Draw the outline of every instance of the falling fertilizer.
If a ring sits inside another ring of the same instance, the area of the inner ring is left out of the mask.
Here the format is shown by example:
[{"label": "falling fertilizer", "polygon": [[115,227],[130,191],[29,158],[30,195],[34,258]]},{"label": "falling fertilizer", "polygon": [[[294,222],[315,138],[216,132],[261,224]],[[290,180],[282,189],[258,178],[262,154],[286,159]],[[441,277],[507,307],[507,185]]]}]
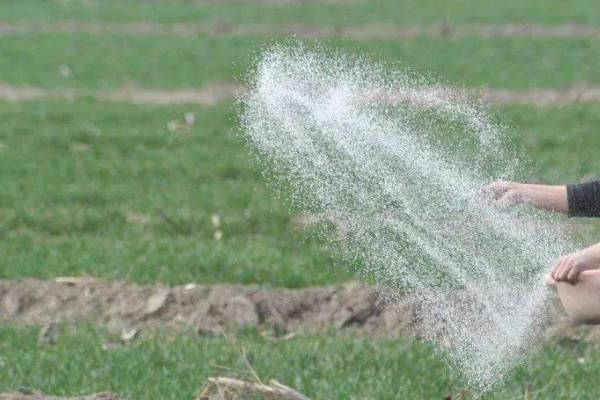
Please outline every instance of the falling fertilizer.
[{"label": "falling fertilizer", "polygon": [[247,91],[241,96],[241,123],[245,137],[259,156],[266,161],[268,175],[278,187],[288,188],[295,206],[321,217],[327,237],[335,242],[362,277],[392,289],[396,297],[418,299],[419,311],[414,332],[432,342],[449,363],[477,390],[489,388],[526,355],[543,322],[547,291],[542,276],[559,255],[571,248],[551,215],[529,207],[502,208],[479,195],[482,186],[496,179],[515,179],[527,172],[517,151],[507,143],[505,129],[494,122],[484,107],[447,88],[430,84],[426,79],[379,64],[321,49],[313,50],[295,44],[290,46],[277,45],[264,52],[250,78]]}]

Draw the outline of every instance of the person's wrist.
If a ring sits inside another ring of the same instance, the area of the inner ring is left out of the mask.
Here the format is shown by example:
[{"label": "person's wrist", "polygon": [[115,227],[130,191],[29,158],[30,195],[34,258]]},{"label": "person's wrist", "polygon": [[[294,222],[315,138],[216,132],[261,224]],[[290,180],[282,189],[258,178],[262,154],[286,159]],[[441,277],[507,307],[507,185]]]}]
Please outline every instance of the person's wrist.
[{"label": "person's wrist", "polygon": [[520,201],[528,201],[531,196],[528,194],[532,191],[531,185],[526,184],[517,182],[512,182],[510,190],[514,192],[514,197]]}]

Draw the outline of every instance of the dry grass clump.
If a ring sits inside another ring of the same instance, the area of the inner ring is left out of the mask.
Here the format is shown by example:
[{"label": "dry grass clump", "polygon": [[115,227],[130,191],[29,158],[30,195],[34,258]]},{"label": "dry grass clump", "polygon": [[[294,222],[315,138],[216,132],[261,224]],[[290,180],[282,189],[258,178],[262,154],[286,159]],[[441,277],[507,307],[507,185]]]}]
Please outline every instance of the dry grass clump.
[{"label": "dry grass clump", "polygon": [[309,398],[295,390],[272,379],[268,385],[263,383],[225,377],[208,378],[208,383],[203,389],[196,400],[237,400],[261,398],[271,400],[310,400]]}]

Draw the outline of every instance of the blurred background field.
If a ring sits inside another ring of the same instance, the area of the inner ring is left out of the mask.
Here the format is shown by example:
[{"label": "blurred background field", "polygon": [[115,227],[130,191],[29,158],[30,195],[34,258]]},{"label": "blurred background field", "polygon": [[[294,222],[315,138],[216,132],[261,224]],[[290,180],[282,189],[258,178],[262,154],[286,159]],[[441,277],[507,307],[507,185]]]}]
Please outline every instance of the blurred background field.
[{"label": "blurred background field", "polygon": [[[592,91],[600,86],[600,9],[594,0],[481,2],[473,0],[430,1],[284,0],[213,1],[2,0],[0,12],[0,278],[5,280],[70,276],[123,280],[138,284],[234,283],[293,288],[342,284],[355,278],[353,272],[319,239],[313,236],[284,197],[274,195],[251,160],[237,132],[236,107],[231,94],[264,46],[297,33],[296,40],[318,40],[327,46],[407,67],[462,89],[508,90],[521,93],[548,89],[560,93],[578,85]],[[125,398],[191,399],[207,377],[222,374],[222,368],[245,369],[239,350],[245,348],[259,376],[283,382],[316,399],[468,398],[459,379],[433,356],[430,346],[413,338],[366,338],[332,330],[319,335],[305,334],[281,342],[253,331],[230,332],[226,338],[162,331],[106,352],[101,345],[113,335],[101,326],[65,324],[55,347],[38,343],[38,328],[0,323],[0,393],[26,387],[59,395],[111,390]],[[583,97],[545,106],[525,101],[493,107],[493,113],[532,160],[533,180],[550,183],[571,182],[598,177],[600,169],[600,101]],[[594,399],[600,396],[598,343],[553,338],[485,398]],[[571,223],[581,243],[598,241],[596,225]],[[508,28],[511,33],[489,33],[486,27]],[[145,90],[144,101],[126,100]],[[419,28],[415,35],[393,29]],[[110,99],[110,93],[125,93],[120,100]]]}]

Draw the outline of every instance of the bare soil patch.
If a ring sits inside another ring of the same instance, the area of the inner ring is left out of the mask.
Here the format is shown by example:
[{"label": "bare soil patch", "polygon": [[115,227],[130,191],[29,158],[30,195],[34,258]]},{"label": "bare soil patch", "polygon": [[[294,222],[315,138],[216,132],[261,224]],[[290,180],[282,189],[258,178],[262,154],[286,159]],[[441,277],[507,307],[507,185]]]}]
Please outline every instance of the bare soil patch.
[{"label": "bare soil patch", "polygon": [[482,101],[498,105],[523,104],[539,107],[550,107],[563,106],[576,103],[583,103],[600,101],[600,87],[588,83],[582,82],[571,86],[558,89],[542,89],[514,90],[483,88],[479,90],[475,90],[472,95],[479,96]]},{"label": "bare soil patch", "polygon": [[323,38],[337,36],[361,40],[379,39],[384,40],[394,40],[409,39],[421,36],[448,38],[480,37],[535,38],[600,38],[600,27],[585,24],[569,23],[558,25],[545,25],[533,23],[495,24],[468,24],[454,25],[448,24],[426,25],[415,25],[369,24],[353,26],[321,26],[297,23],[285,24],[260,24],[252,23],[238,24],[214,23],[188,23],[166,24],[143,22],[121,23],[91,23],[75,21],[62,21],[52,24],[41,24],[0,22],[0,35],[20,35],[34,33],[65,33],[147,35],[169,35],[192,36],[201,35],[224,36],[279,36],[292,35],[313,38]]},{"label": "bare soil patch", "polygon": [[122,102],[136,104],[164,105],[181,104],[196,104],[208,106],[214,105],[222,101],[233,98],[240,89],[238,84],[226,82],[218,82],[206,85],[203,89],[173,89],[169,90],[149,89],[141,89],[133,87],[117,89],[111,91],[101,90],[97,91],[80,89],[48,89],[36,87],[16,87],[0,82],[0,99],[16,102],[20,102],[53,99],[72,101],[88,98],[111,102]]},{"label": "bare soil patch", "polygon": [[[179,89],[145,89],[134,87],[129,87],[112,90],[64,89],[52,89],[36,87],[16,87],[0,81],[0,99],[13,102],[22,102],[54,99],[73,101],[89,98],[101,101],[153,105],[196,104],[206,106],[212,106],[224,101],[233,99],[244,89],[241,85],[231,82],[213,82],[200,89],[189,88]],[[541,108],[546,107],[559,107],[577,103],[600,102],[600,87],[583,82],[571,86],[555,89],[537,89],[519,90],[497,89],[486,87],[460,90],[455,91],[458,95],[497,105],[523,104]],[[410,95],[404,96],[400,94],[397,100],[402,100]],[[435,88],[431,90],[435,95]]]},{"label": "bare soil patch", "polygon": [[[338,286],[312,287],[300,289],[268,289],[255,286],[231,285],[214,285],[208,286],[192,284],[170,287],[162,285],[148,286],[133,285],[118,281],[108,281],[89,278],[58,278],[54,280],[25,279],[16,281],[0,280],[0,321],[11,324],[44,326],[39,337],[43,343],[51,342],[57,321],[74,322],[91,321],[121,334],[121,339],[127,341],[137,337],[139,333],[159,328],[192,331],[205,335],[221,334],[229,330],[249,327],[269,330],[278,335],[307,332],[320,333],[330,330],[348,330],[360,335],[375,337],[394,337],[418,330],[428,321],[421,320],[419,309],[421,305],[415,297],[408,296],[399,299],[387,290],[355,283]],[[600,337],[600,327],[575,327],[569,322],[555,297],[546,334],[551,337],[557,336],[597,341]]]},{"label": "bare soil patch", "polygon": [[21,389],[16,392],[0,394],[0,400],[118,400],[118,398],[115,394],[106,392],[88,395],[81,396],[67,397],[53,396],[49,395],[39,392],[33,391],[26,389]]},{"label": "bare soil patch", "polygon": [[199,333],[219,333],[226,329],[262,326],[272,328],[282,334],[303,331],[318,332],[333,328],[341,329],[352,328],[368,334],[396,334],[402,332],[410,323],[413,310],[396,305],[393,307],[384,303],[384,293],[376,288],[354,284],[338,287],[316,287],[293,290],[269,290],[255,286],[225,285],[202,286],[193,284],[175,287],[130,285],[123,282],[73,278],[60,278],[53,281],[29,279],[17,281],[0,281],[0,321],[17,324],[49,326],[56,321],[93,321],[121,332],[123,336],[135,336],[135,332],[155,328],[191,329]]}]

